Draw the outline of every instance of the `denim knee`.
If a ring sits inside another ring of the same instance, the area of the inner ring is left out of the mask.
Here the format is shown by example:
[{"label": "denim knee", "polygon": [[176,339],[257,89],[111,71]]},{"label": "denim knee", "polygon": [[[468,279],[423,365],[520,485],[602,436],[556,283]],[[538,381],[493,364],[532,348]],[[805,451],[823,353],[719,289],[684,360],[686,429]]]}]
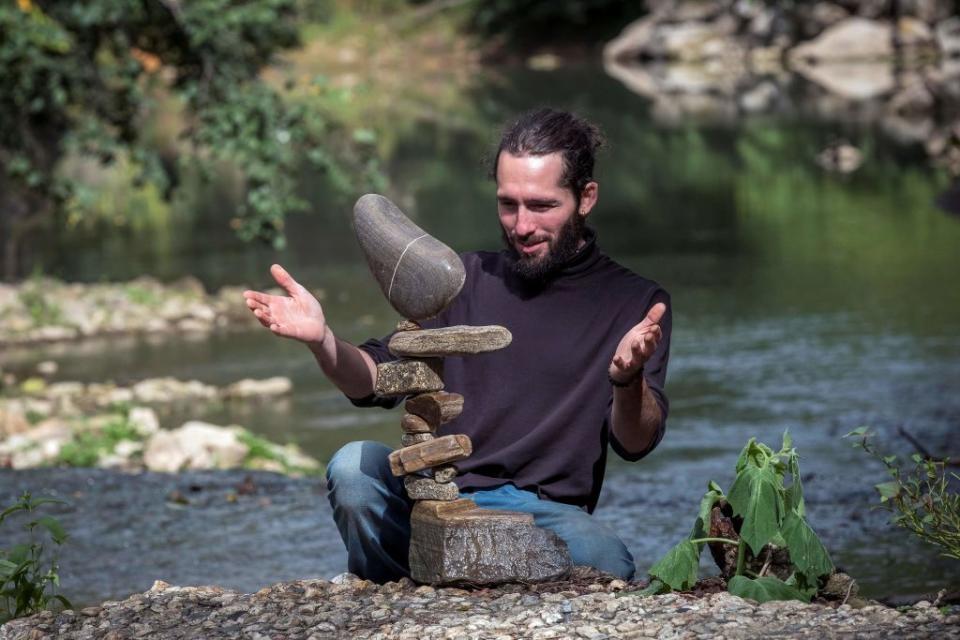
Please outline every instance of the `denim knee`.
[{"label": "denim knee", "polygon": [[631,580],[634,576],[636,568],[634,558],[621,539],[601,523],[584,521],[564,527],[562,536],[567,544],[574,564],[589,566],[617,576],[625,580]]},{"label": "denim knee", "polygon": [[387,457],[392,449],[381,443],[372,441],[355,441],[345,445],[334,454],[327,466],[326,477],[331,502],[335,499],[336,505],[350,509],[370,506],[372,496],[380,494],[382,482],[388,482],[392,479],[385,476],[385,471],[389,474]]}]

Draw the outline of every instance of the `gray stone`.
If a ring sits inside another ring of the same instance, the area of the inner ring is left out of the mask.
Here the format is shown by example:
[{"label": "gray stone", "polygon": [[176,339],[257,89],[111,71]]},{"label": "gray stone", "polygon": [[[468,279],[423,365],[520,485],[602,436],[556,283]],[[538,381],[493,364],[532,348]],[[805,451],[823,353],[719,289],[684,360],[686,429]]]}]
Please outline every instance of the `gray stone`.
[{"label": "gray stone", "polygon": [[426,433],[406,433],[401,436],[401,446],[406,447],[435,439],[434,435],[428,432]]},{"label": "gray stone", "polygon": [[411,413],[406,413],[401,420],[401,427],[404,433],[409,434],[431,433],[435,431],[435,427],[419,416]]},{"label": "gray stone", "polygon": [[389,456],[389,461],[392,473],[396,476],[400,476],[436,466],[442,465],[468,457],[472,452],[472,443],[468,436],[461,434],[445,436],[393,451]]},{"label": "gray stone", "polygon": [[463,409],[464,398],[461,394],[440,391],[433,393],[425,393],[408,399],[405,403],[404,407],[407,412],[418,416],[435,428],[459,416]]},{"label": "gray stone", "polygon": [[493,584],[505,582],[534,582],[558,579],[569,572],[572,565],[566,545],[555,533],[534,525],[531,514],[479,509],[471,501],[462,499],[452,502],[421,501],[415,505],[411,517],[411,538],[409,559],[412,578],[417,582],[435,584]]},{"label": "gray stone", "polygon": [[417,323],[413,321],[406,319],[402,319],[397,323],[396,327],[396,331],[402,332],[405,331],[415,331],[423,328]]},{"label": "gray stone", "polygon": [[442,372],[442,360],[436,359],[429,360],[407,360],[378,364],[377,369],[377,380],[374,391],[381,396],[393,396],[438,391],[443,389],[444,384],[441,378]]},{"label": "gray stone", "polygon": [[409,498],[413,500],[422,500],[453,501],[459,499],[459,490],[456,484],[452,482],[438,483],[431,477],[406,476],[404,479],[404,485]]},{"label": "gray stone", "polygon": [[507,328],[498,325],[482,326],[469,326],[460,325],[433,329],[398,332],[393,335],[387,347],[394,356],[429,357],[437,357],[455,355],[470,355],[499,350],[509,345],[513,337]]},{"label": "gray stone", "polygon": [[367,193],[358,200],[353,211],[354,230],[371,271],[391,305],[405,318],[416,321],[433,317],[442,311],[460,291],[465,280],[464,266],[458,255],[450,248],[418,227],[389,200],[381,195]]},{"label": "gray stone", "polygon": [[435,467],[433,470],[433,480],[438,483],[443,483],[451,481],[457,474],[457,468],[451,465],[444,465],[446,466]]}]

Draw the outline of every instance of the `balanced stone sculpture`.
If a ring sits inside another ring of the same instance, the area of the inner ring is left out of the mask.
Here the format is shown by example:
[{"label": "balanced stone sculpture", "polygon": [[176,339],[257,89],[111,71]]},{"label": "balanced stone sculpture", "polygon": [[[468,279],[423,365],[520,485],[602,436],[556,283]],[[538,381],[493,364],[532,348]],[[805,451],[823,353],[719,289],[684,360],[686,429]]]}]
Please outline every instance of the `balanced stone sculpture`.
[{"label": "balanced stone sculpture", "polygon": [[404,316],[387,347],[399,360],[378,365],[375,392],[381,396],[407,396],[402,424],[401,448],[389,454],[392,474],[403,477],[407,494],[415,503],[411,516],[410,570],[414,581],[436,584],[492,584],[511,581],[531,582],[559,578],[572,566],[567,547],[553,532],[536,527],[530,514],[481,509],[471,500],[461,499],[454,479],[457,469],[452,463],[468,458],[472,452],[471,438],[462,434],[437,435],[438,428],[460,416],[465,401],[462,395],[444,391],[442,359],[447,356],[471,356],[507,347],[513,338],[506,328],[498,326],[456,326],[425,330],[417,322],[439,314],[457,296],[465,280],[464,267],[456,253],[412,223],[395,205],[380,195],[367,194],[354,207],[354,227],[369,266],[389,302]]}]

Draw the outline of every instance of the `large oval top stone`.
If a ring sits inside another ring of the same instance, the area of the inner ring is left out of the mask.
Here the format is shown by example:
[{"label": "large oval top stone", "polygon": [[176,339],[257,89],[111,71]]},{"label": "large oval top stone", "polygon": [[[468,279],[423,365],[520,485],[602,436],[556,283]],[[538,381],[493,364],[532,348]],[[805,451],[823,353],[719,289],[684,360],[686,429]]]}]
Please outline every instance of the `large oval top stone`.
[{"label": "large oval top stone", "polygon": [[437,315],[451,302],[461,289],[465,280],[465,268],[458,255],[446,245],[428,234],[415,224],[388,199],[378,194],[367,194],[358,199],[353,212],[353,224],[356,236],[370,268],[381,289],[392,306],[406,319],[423,320]]}]

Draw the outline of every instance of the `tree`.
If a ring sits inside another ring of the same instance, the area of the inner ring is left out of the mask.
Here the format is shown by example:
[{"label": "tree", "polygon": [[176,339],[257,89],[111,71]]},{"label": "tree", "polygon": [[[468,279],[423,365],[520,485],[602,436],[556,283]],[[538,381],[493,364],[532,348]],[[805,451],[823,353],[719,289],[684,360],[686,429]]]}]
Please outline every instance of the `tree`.
[{"label": "tree", "polygon": [[0,236],[4,243],[4,275],[9,280],[19,275],[18,247],[28,232],[49,224],[70,207],[76,207],[75,183],[57,172],[58,162],[67,154],[80,154],[110,164],[123,154],[138,168],[139,180],[155,182],[168,197],[177,181],[178,154],[164,154],[142,141],[142,120],[159,92],[178,96],[184,107],[184,125],[179,146],[201,164],[226,159],[240,168],[246,179],[245,203],[232,222],[241,239],[260,238],[282,246],[284,215],[306,206],[296,193],[295,168],[302,153],[322,169],[336,169],[341,162],[363,162],[336,152],[338,141],[347,139],[315,110],[289,99],[263,79],[260,71],[282,51],[298,44],[297,0],[9,0],[0,5],[0,197]]}]

